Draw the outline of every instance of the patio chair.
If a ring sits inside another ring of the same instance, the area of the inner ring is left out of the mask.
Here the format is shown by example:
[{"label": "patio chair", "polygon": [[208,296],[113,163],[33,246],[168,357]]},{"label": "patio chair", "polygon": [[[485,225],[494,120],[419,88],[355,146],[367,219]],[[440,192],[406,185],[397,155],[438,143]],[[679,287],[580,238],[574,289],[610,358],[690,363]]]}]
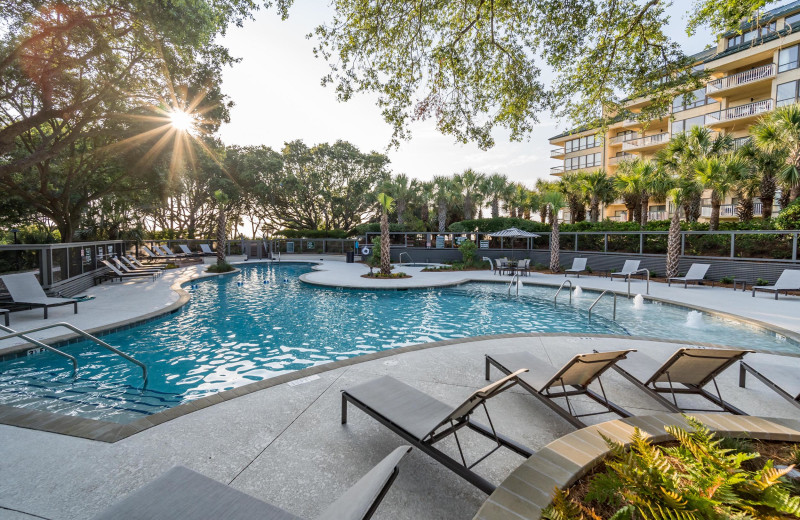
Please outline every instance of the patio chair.
[{"label": "patio chair", "polygon": [[[473,393],[462,403],[454,407],[389,376],[383,376],[342,391],[342,425],[347,423],[347,403],[351,403],[461,477],[488,494],[494,492],[494,485],[473,471],[473,467],[500,448],[505,447],[525,457],[533,455],[531,450],[497,433],[490,418],[490,428],[471,419],[472,412],[480,405],[489,416],[485,402],[518,383],[517,376],[526,370],[519,370]],[[467,463],[456,432],[464,426],[496,442],[496,446],[471,464]],[[460,455],[460,462],[437,448],[433,445],[450,436],[454,436]]]},{"label": "patio chair", "polygon": [[10,324],[10,312],[9,310],[0,308],[0,312],[4,317],[4,323],[7,328]]},{"label": "patio chair", "polygon": [[157,270],[163,273],[166,267],[156,264],[146,266],[142,264],[132,256],[131,257],[127,257],[123,255],[119,257],[121,261],[125,264],[130,268],[136,270]]},{"label": "patio chair", "polygon": [[495,274],[499,274],[502,275],[504,270],[509,269],[509,261],[507,257],[497,258],[495,265]]},{"label": "patio chair", "polygon": [[[699,285],[704,279],[707,272],[711,264],[701,264],[693,263],[684,277],[671,277],[667,279],[669,287],[671,285],[671,281],[684,281],[684,287],[687,288],[689,282],[694,282]],[[711,282],[712,288],[714,285],[713,279]]]},{"label": "patio chair", "polygon": [[17,274],[7,275],[0,277],[4,284],[13,302],[34,307],[42,307],[44,320],[48,318],[48,308],[53,307],[67,305],[73,305],[74,309],[74,314],[78,314],[78,301],[70,298],[48,297],[42,288],[39,282],[33,273],[23,273]]},{"label": "patio chair", "polygon": [[113,257],[111,260],[116,267],[123,273],[137,273],[141,274],[146,273],[155,275],[156,277],[160,276],[164,272],[160,269],[152,268],[142,268],[130,267],[122,262],[119,257]]},{"label": "patio chair", "polygon": [[783,291],[787,295],[789,290],[800,290],[800,270],[795,270],[785,269],[773,286],[753,286],[752,291],[752,296],[755,297],[756,290],[767,291],[771,291],[775,293],[775,300],[777,300],[779,292]]},{"label": "patio chair", "polygon": [[[621,271],[614,273],[610,274],[612,281],[614,277],[623,277],[627,281],[631,277],[636,275],[636,271],[638,271],[640,262],[639,260],[626,260],[623,266]],[[638,275],[643,276],[641,273]]]},{"label": "patio chair", "polygon": [[565,270],[565,277],[569,274],[575,274],[579,278],[581,272],[588,272],[586,267],[588,258],[574,258],[572,267]]},{"label": "patio chair", "polygon": [[[630,413],[607,399],[600,376],[617,362],[626,358],[627,354],[636,350],[624,350],[576,355],[559,369],[528,352],[521,352],[502,354],[489,354],[485,356],[486,370],[485,377],[489,380],[491,366],[495,367],[505,374],[510,374],[521,369],[529,369],[526,373],[517,374],[518,384],[577,428],[587,427],[580,419],[581,417],[611,413],[615,413],[622,417],[631,417]],[[571,396],[586,396],[604,406],[606,411],[576,414],[570,401]],[[588,387],[595,379],[600,386],[601,394],[595,392]],[[565,397],[567,409],[558,405],[553,399]]]},{"label": "patio chair", "polygon": [[[93,520],[203,520],[214,519],[237,520],[301,520],[300,518],[278,507],[257,499],[236,489],[181,466],[176,466],[160,477],[131,494],[115,505],[95,516]],[[399,461],[412,449],[408,446],[400,446],[388,455],[316,518],[320,520],[366,520],[372,517],[397,476]]]},{"label": "patio chair", "polygon": [[104,259],[100,261],[111,270],[111,273],[105,273],[95,278],[95,283],[101,282],[107,279],[112,279],[110,280],[118,279],[121,281],[125,279],[139,278],[148,276],[155,281],[156,273],[154,272],[127,273],[120,271],[115,265]]},{"label": "patio chair", "polygon": [[161,254],[158,254],[146,246],[142,244],[142,249],[150,260],[153,261],[166,262],[166,257],[155,245],[154,248],[156,250]]},{"label": "patio chair", "polygon": [[528,276],[531,271],[530,266],[531,259],[525,259],[520,261],[519,261],[515,270],[517,273],[521,273]]},{"label": "patio chair", "polygon": [[797,368],[789,366],[763,363],[760,359],[764,354],[754,354],[748,357],[748,362],[740,361],[740,369],[739,386],[745,389],[747,372],[749,373],[779,395],[800,409],[800,378],[798,378],[798,373]]},{"label": "patio chair", "polygon": [[216,255],[216,252],[212,250],[208,244],[200,244],[200,247],[203,254],[207,256],[212,256]]},{"label": "patio chair", "polygon": [[185,255],[181,253],[182,254],[175,253],[168,247],[165,245],[157,245],[156,248],[160,248],[164,255],[171,258],[181,258],[185,256]]},{"label": "patio chair", "polygon": [[[754,351],[748,350],[705,348],[680,348],[663,363],[648,356],[640,353],[617,363],[613,367],[617,372],[651,396],[672,412],[693,411],[718,411],[712,410],[692,409],[678,405],[676,394],[688,394],[701,396],[725,411],[740,415],[747,414],[723,400],[716,381],[717,376],[745,355]],[[715,396],[702,388],[712,381],[717,394]],[[660,394],[669,394],[672,398],[671,402]]]},{"label": "patio chair", "polygon": [[187,256],[191,256],[193,257],[198,256],[202,256],[203,254],[199,252],[194,252],[190,250],[188,246],[184,244],[180,244],[179,247],[183,253]]}]

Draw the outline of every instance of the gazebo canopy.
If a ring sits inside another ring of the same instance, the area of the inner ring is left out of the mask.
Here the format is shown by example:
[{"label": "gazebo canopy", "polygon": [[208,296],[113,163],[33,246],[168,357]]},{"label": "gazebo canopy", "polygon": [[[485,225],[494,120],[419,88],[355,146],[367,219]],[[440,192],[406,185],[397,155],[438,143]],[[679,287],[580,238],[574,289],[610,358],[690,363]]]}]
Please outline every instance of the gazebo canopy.
[{"label": "gazebo canopy", "polygon": [[497,232],[490,234],[494,237],[509,238],[537,238],[541,235],[521,230],[513,227],[507,229]]}]

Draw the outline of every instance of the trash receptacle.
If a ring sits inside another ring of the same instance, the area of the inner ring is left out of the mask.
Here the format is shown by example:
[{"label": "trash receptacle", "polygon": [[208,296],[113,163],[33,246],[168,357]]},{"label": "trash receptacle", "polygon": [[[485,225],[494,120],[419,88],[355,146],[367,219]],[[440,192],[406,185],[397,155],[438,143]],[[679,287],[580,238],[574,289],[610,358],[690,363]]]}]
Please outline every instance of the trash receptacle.
[{"label": "trash receptacle", "polygon": [[355,253],[351,251],[346,253],[346,263],[354,263],[354,257]]}]

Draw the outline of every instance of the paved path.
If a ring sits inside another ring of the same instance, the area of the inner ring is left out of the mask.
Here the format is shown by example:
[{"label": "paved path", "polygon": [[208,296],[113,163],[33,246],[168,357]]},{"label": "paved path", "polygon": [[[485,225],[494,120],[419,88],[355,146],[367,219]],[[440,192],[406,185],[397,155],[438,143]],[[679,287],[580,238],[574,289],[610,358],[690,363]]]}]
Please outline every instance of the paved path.
[{"label": "paved path", "polygon": [[[404,353],[323,373],[319,378],[299,385],[280,385],[182,416],[113,444],[0,425],[0,468],[0,519],[84,520],[179,463],[308,519],[315,516],[402,440],[354,407],[350,409],[348,425],[340,425],[340,390],[387,373],[454,406],[483,384],[484,354],[527,350],[557,366],[577,353],[598,349],[635,348],[653,355],[666,355],[676,349],[676,344],[630,340],[547,336],[474,341]],[[487,497],[415,449],[401,464],[399,477],[375,516],[376,520],[470,520]],[[531,396],[516,388],[489,401],[489,409],[496,428],[534,450],[573,430],[568,423]],[[797,417],[798,411],[757,383],[746,389],[737,388],[737,370],[730,370],[719,379],[723,396],[750,413],[764,416]],[[642,395],[614,373],[608,373],[605,386],[610,398],[636,415],[664,411],[658,403]],[[479,472],[497,485],[524,460],[503,449],[477,466]],[[465,431],[462,437],[468,456],[474,458],[490,447],[483,438]],[[794,364],[800,372],[800,358],[779,358],[777,362]],[[455,445],[449,440],[444,449],[456,457]],[[599,423],[613,416],[603,415],[590,418]],[[588,401],[580,401],[581,411],[588,411]]]}]

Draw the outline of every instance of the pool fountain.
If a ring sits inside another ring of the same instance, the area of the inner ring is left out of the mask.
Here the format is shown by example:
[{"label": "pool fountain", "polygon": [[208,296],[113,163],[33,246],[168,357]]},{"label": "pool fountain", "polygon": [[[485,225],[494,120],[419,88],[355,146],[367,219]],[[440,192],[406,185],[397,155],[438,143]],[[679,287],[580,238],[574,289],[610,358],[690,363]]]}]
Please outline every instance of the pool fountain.
[{"label": "pool fountain", "polygon": [[573,294],[576,298],[580,298],[583,294],[583,291],[581,287],[580,286],[576,286],[573,292]]},{"label": "pool fountain", "polygon": [[633,308],[636,310],[643,310],[644,308],[644,299],[642,295],[641,294],[637,294],[634,298],[633,303]]},{"label": "pool fountain", "polygon": [[688,313],[685,325],[690,328],[699,329],[703,327],[704,322],[702,313],[698,311],[693,310],[688,312]]}]

